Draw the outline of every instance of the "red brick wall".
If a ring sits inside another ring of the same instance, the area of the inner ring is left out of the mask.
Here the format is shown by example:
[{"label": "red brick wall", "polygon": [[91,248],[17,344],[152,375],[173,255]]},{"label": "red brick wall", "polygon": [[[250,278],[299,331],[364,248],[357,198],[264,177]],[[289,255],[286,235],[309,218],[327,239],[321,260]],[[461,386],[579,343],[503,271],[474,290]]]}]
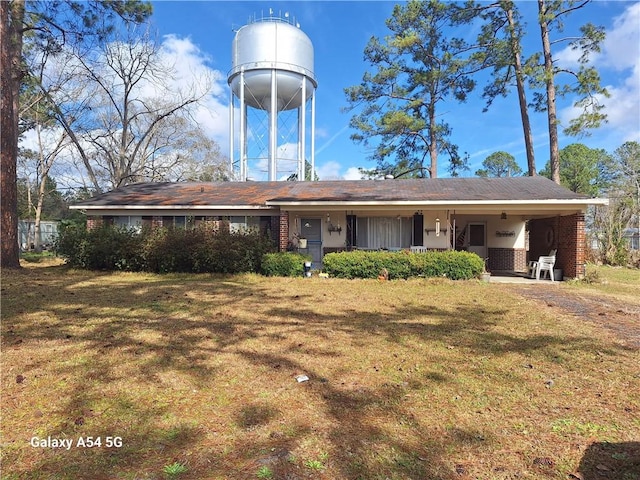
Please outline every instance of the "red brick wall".
[{"label": "red brick wall", "polygon": [[286,251],[287,249],[289,238],[289,215],[287,211],[283,212],[280,212],[279,223],[279,241],[278,243],[280,251]]},{"label": "red brick wall", "polygon": [[563,276],[571,278],[580,278],[584,277],[585,271],[585,225],[584,214],[576,214],[571,216],[559,217],[559,226],[558,261],[562,266],[563,270]]},{"label": "red brick wall", "polygon": [[563,277],[574,278],[583,278],[585,271],[585,227],[584,214],[580,213],[571,215],[532,220],[529,223],[529,259],[534,260],[543,255],[548,255],[551,249],[557,249],[556,260],[556,268],[563,269]]},{"label": "red brick wall", "polygon": [[488,269],[491,271],[522,271],[526,270],[527,264],[527,254],[526,249],[493,248],[489,248],[488,254],[489,258],[488,263]]},{"label": "red brick wall", "polygon": [[103,217],[99,216],[88,216],[86,222],[87,220],[87,230],[92,230],[92,229],[100,227],[103,223]]}]

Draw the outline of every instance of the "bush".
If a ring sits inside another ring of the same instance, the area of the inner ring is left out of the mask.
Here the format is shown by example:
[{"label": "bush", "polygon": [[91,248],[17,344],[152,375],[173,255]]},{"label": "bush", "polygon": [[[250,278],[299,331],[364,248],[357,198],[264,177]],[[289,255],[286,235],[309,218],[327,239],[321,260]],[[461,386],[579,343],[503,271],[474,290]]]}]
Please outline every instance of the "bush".
[{"label": "bush", "polygon": [[141,248],[141,237],[134,231],[130,229],[105,226],[87,231],[85,226],[69,225],[61,229],[55,247],[57,253],[66,259],[69,264],[74,267],[96,270],[128,270],[132,271],[141,270],[143,263],[143,259],[140,252]]},{"label": "bush", "polygon": [[332,276],[342,278],[376,278],[384,272],[388,273],[388,279],[403,279],[420,276],[425,277],[445,277],[456,280],[475,278],[483,271],[483,260],[477,255],[469,252],[451,251],[440,252],[436,251],[420,253],[393,252],[353,251],[327,254],[323,259],[323,270]]},{"label": "bush", "polygon": [[224,228],[216,228],[211,225],[201,225],[194,228],[145,228],[139,231],[108,226],[88,230],[84,227],[70,226],[62,230],[58,239],[57,250],[71,266],[88,269],[103,270],[147,271],[159,273],[177,272],[214,273],[226,273],[259,272],[263,254],[275,250],[271,241],[267,236],[252,230],[232,232]]},{"label": "bush", "polygon": [[290,277],[303,276],[304,272],[303,264],[307,261],[311,261],[311,256],[290,252],[276,252],[263,255],[261,265],[261,274],[268,276],[275,276]]}]

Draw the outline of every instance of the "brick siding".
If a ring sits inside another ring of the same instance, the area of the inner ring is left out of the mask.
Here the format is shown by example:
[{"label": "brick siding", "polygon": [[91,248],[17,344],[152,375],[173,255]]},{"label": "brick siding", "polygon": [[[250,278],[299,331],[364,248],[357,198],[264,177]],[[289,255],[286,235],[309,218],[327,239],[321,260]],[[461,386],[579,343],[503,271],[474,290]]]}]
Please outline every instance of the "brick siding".
[{"label": "brick siding", "polygon": [[563,276],[570,278],[582,278],[585,273],[585,225],[584,214],[579,213],[574,215],[553,217],[533,220],[529,221],[529,260],[535,260],[540,256],[547,255],[551,249],[557,249],[556,260],[556,268],[563,270]]},{"label": "brick siding", "polygon": [[99,227],[104,224],[103,223],[103,217],[99,216],[88,216],[86,221],[87,223],[87,230],[91,230]]},{"label": "brick siding", "polygon": [[289,238],[289,213],[285,211],[280,213],[279,220],[279,251],[286,251],[288,246]]},{"label": "brick siding", "polygon": [[526,249],[493,248],[489,248],[488,254],[489,258],[488,263],[488,269],[492,271],[522,271],[526,270],[527,264],[527,254]]}]

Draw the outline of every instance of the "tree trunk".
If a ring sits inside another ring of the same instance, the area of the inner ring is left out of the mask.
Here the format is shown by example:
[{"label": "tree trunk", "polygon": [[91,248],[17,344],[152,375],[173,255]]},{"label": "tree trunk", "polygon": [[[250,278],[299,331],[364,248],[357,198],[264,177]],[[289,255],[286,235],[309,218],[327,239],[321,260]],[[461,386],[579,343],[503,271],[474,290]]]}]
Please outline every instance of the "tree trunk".
[{"label": "tree trunk", "polygon": [[47,177],[45,174],[40,180],[38,191],[37,205],[35,211],[34,234],[35,232],[34,250],[38,253],[42,251],[41,236],[41,220],[45,197],[47,192],[46,191],[46,181]]},{"label": "tree trunk", "polygon": [[510,3],[506,10],[507,17],[509,24],[511,47],[513,53],[517,88],[526,151],[529,176],[536,176],[535,157],[533,143],[533,139],[528,112],[524,83],[524,76],[521,58],[521,53],[520,44],[516,35],[515,26],[513,16],[513,4]]},{"label": "tree trunk", "polygon": [[0,129],[2,133],[0,147],[0,181],[1,201],[0,239],[1,249],[0,264],[1,268],[19,268],[18,222],[17,193],[17,168],[19,92],[22,75],[21,61],[22,43],[22,25],[25,11],[24,0],[16,0],[12,2],[0,1],[0,81],[1,87]]},{"label": "tree trunk", "polygon": [[436,131],[437,127],[436,123],[435,106],[434,102],[432,99],[429,106],[429,147],[428,145],[430,156],[430,169],[429,167],[430,178],[437,178],[437,160],[438,154],[437,135]]},{"label": "tree trunk", "polygon": [[538,0],[539,15],[544,58],[544,76],[546,84],[548,122],[550,153],[550,159],[549,159],[551,174],[551,178],[555,183],[560,184],[559,162],[559,153],[557,119],[556,106],[556,94],[554,81],[553,64],[549,34],[545,0]]}]

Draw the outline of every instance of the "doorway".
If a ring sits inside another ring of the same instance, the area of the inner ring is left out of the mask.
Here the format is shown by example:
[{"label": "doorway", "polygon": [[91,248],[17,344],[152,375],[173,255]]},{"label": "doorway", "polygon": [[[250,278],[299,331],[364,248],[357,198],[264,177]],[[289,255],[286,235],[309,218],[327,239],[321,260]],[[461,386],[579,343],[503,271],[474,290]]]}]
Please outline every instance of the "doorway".
[{"label": "doorway", "polygon": [[301,218],[301,238],[307,238],[307,249],[301,249],[301,253],[307,253],[311,255],[314,268],[321,268],[322,256],[322,220],[319,218]]},{"label": "doorway", "polygon": [[483,222],[469,222],[469,244],[468,251],[475,253],[479,256],[484,260],[487,256],[486,239],[486,224]]}]

